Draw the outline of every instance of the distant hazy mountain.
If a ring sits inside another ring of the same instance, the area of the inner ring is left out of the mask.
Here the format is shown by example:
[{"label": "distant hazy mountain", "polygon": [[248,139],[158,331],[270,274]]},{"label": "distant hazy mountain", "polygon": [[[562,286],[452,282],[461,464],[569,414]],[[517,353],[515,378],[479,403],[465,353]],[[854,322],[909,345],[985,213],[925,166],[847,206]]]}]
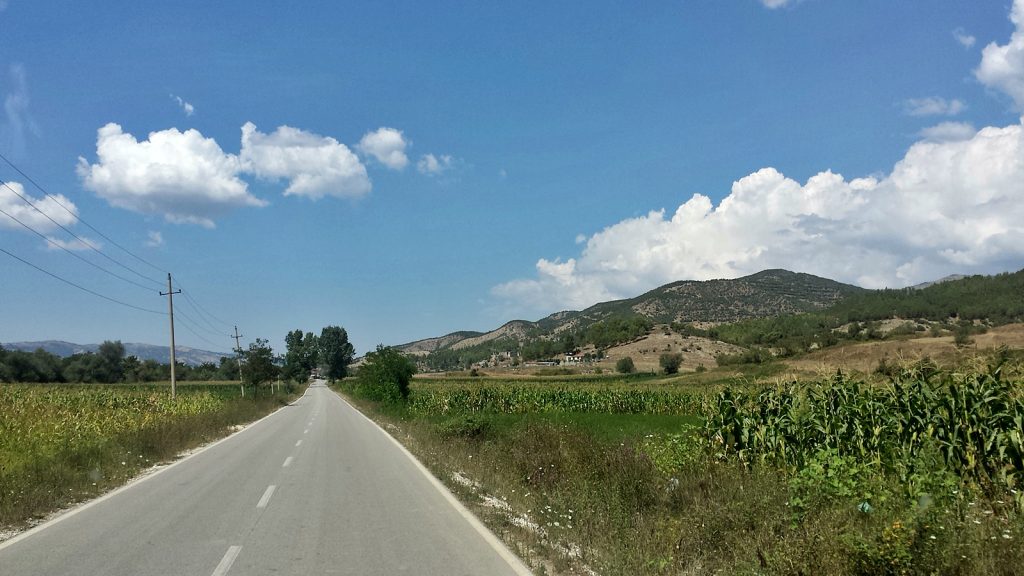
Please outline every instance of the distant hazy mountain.
[{"label": "distant hazy mountain", "polygon": [[513,338],[521,341],[528,338],[556,334],[566,330],[581,330],[606,318],[639,315],[647,317],[657,323],[686,322],[727,322],[824,309],[849,296],[864,292],[862,288],[807,274],[778,269],[772,269],[736,279],[674,282],[657,288],[635,298],[599,303],[584,310],[559,312],[535,322],[514,320],[491,332],[457,332],[445,336],[412,342],[397,347],[407,353],[422,354],[447,348],[461,349],[500,338]]},{"label": "distant hazy mountain", "polygon": [[[30,352],[40,348],[46,351],[61,357],[66,357],[77,353],[96,352],[100,344],[78,344],[61,341],[37,341],[35,342],[17,342],[0,344],[4,348],[8,350],[20,350]],[[135,356],[142,360],[152,359],[165,364],[170,362],[169,347],[152,345],[140,343],[123,343],[126,351],[126,356]],[[176,346],[176,361],[186,364],[196,366],[206,362],[219,363],[223,354],[204,350],[180,346]]]}]

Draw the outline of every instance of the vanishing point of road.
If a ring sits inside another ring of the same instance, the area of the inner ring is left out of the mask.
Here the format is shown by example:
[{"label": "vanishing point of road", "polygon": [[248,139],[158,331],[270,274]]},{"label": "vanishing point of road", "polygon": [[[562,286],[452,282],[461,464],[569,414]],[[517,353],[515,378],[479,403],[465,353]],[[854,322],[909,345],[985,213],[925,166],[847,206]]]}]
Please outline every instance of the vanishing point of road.
[{"label": "vanishing point of road", "polygon": [[389,436],[320,382],[310,386],[302,398],[238,433],[156,473],[0,545],[0,573],[4,576],[38,575],[155,576],[180,575],[211,576],[286,575],[526,575],[530,571]]}]

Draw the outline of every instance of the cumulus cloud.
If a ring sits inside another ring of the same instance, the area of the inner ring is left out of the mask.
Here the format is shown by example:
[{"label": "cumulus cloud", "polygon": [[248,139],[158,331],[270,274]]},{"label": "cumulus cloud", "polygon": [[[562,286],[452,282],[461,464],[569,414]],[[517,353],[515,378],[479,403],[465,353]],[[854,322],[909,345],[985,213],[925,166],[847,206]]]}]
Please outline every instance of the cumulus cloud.
[{"label": "cumulus cloud", "polygon": [[4,98],[4,121],[0,125],[0,146],[16,155],[22,154],[25,149],[27,135],[33,135],[38,136],[39,130],[29,112],[29,98],[27,77],[24,67],[20,64],[12,64],[9,69],[11,88]]},{"label": "cumulus cloud", "polygon": [[453,163],[453,158],[449,155],[444,155],[436,156],[433,154],[424,154],[417,163],[417,169],[420,173],[430,175],[438,175],[450,169]]},{"label": "cumulus cloud", "polygon": [[171,93],[170,97],[177,102],[178,106],[181,107],[186,116],[191,116],[194,114],[195,110],[194,106],[190,103],[184,100],[179,96],[172,94]]},{"label": "cumulus cloud", "polygon": [[964,30],[965,29],[957,27],[952,33],[955,40],[965,48],[972,48],[976,42],[976,38],[972,35],[967,34]]},{"label": "cumulus cloud", "polygon": [[[75,223],[78,210],[72,201],[60,194],[36,198],[25,192],[23,185],[16,182],[7,182],[0,186],[0,209],[20,221],[43,234],[53,232],[59,228],[58,223],[68,228]],[[25,229],[10,217],[0,214],[0,228],[19,230]],[[28,199],[32,205],[21,199],[18,194]]]},{"label": "cumulus cloud", "polygon": [[974,75],[982,84],[1005,93],[1011,97],[1018,111],[1024,112],[1024,0],[1014,0],[1010,18],[1015,27],[1008,44],[1002,45],[992,42],[983,49],[981,62]]},{"label": "cumulus cloud", "polygon": [[157,231],[149,231],[147,235],[148,237],[145,246],[153,248],[160,247],[164,245],[164,240],[161,232]]},{"label": "cumulus cloud", "polygon": [[793,269],[868,287],[906,286],[957,272],[978,273],[1020,268],[1024,260],[1024,126],[1017,124],[1001,128],[989,126],[964,139],[923,140],[913,144],[888,175],[850,180],[830,171],[819,172],[804,183],[788,178],[774,168],[765,168],[734,182],[730,193],[716,205],[706,195],[696,194],[671,213],[660,210],[619,222],[589,237],[577,258],[538,260],[535,277],[515,280],[494,287],[491,293],[512,303],[519,311],[544,312],[568,308],[580,309],[599,301],[632,296],[662,284],[682,279],[732,278],[775,267]]},{"label": "cumulus cloud", "polygon": [[934,116],[938,115],[953,116],[958,114],[966,109],[966,105],[958,99],[948,100],[937,97],[928,97],[930,98],[909,99],[904,102],[904,109],[906,113],[912,116]]},{"label": "cumulus cloud", "polygon": [[965,140],[973,137],[977,131],[971,123],[967,122],[943,122],[936,125],[924,129],[920,131],[919,136],[925,140],[934,141],[948,141]]},{"label": "cumulus cloud", "polygon": [[409,160],[406,155],[405,150],[409,144],[402,132],[393,128],[382,127],[377,130],[365,134],[357,145],[357,149],[365,155],[373,157],[382,164],[393,170],[403,170],[408,164]]},{"label": "cumulus cloud", "polygon": [[145,214],[163,215],[169,222],[198,224],[208,227],[214,227],[214,218],[236,208],[249,206],[260,207],[268,204],[249,193],[245,182],[239,179],[240,163],[236,156],[224,152],[214,139],[205,137],[194,128],[181,132],[175,128],[149,133],[147,140],[139,141],[116,124],[109,123],[98,130],[97,145],[98,163],[90,164],[85,158],[79,157],[77,172],[84,186],[114,206]]},{"label": "cumulus cloud", "polygon": [[242,128],[242,147],[240,157],[244,171],[265,179],[287,179],[289,183],[284,195],[298,195],[316,199],[326,196],[347,197],[358,197],[370,192],[371,184],[365,167],[358,158],[348,147],[334,139],[287,126],[282,126],[270,134],[261,133],[252,122],[248,122]]}]

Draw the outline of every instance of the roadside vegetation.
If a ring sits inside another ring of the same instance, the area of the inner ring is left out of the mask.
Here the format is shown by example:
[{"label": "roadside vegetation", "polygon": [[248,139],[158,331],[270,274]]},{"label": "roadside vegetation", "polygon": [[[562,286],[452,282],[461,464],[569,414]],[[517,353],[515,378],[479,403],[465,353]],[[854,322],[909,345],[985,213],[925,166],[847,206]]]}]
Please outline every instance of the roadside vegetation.
[{"label": "roadside vegetation", "polygon": [[[728,378],[718,369],[681,378],[651,377],[633,380],[626,376],[513,379],[486,378],[413,379],[405,402],[373,402],[357,395],[354,400],[402,441],[540,574],[858,574],[1024,574],[1021,429],[1024,416],[1024,355],[1003,349],[963,364],[942,368],[927,362],[900,368],[867,382],[837,374],[799,381]],[[354,392],[354,379],[343,383],[343,391]]]},{"label": "roadside vegetation", "polygon": [[227,434],[233,426],[250,422],[293,399],[298,392],[272,394],[266,390],[257,395],[240,396],[238,382],[179,385],[177,399],[171,400],[168,386],[139,385],[0,384],[0,493],[0,526],[18,526],[67,505],[93,497],[128,480],[150,466],[173,459],[183,451]]}]

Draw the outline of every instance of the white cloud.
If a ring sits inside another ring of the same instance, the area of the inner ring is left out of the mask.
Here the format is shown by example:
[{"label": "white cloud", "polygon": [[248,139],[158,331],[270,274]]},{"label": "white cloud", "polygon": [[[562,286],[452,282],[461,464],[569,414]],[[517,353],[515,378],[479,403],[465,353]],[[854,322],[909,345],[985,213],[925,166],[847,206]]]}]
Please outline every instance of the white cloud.
[{"label": "white cloud", "polygon": [[160,247],[164,245],[164,240],[161,232],[157,231],[149,231],[147,235],[149,237],[145,243],[146,246],[151,248]]},{"label": "white cloud", "polygon": [[382,127],[375,131],[366,133],[357,145],[357,149],[365,155],[371,156],[384,165],[393,170],[403,170],[408,164],[409,160],[404,151],[410,143],[404,137],[402,132],[393,128]]},{"label": "white cloud", "polygon": [[541,313],[567,308],[580,309],[599,301],[632,296],[670,281],[736,277],[775,267],[793,269],[868,287],[905,286],[951,274],[992,272],[1024,267],[1024,126],[1017,124],[1001,128],[987,127],[965,139],[915,142],[887,176],[848,180],[828,170],[801,184],[768,167],[735,181],[730,194],[715,206],[709,197],[697,193],[671,213],[661,210],[619,222],[589,237],[579,256],[565,260],[538,260],[536,277],[516,280],[494,287],[491,293],[512,303],[519,311]]},{"label": "white cloud", "polygon": [[970,48],[974,46],[976,42],[976,38],[972,35],[966,33],[963,28],[957,27],[952,33],[955,40],[965,48]]},{"label": "white cloud", "polygon": [[82,251],[89,250],[94,248],[98,250],[102,248],[103,244],[97,241],[87,238],[82,237],[65,240],[52,236],[47,236],[48,241],[47,248],[51,250],[56,250],[61,248],[72,251]]},{"label": "white cloud", "polygon": [[0,145],[5,150],[15,155],[19,155],[24,152],[26,144],[26,136],[30,134],[38,136],[39,130],[29,112],[29,98],[27,77],[24,67],[20,64],[12,64],[9,69],[9,73],[12,89],[4,96],[4,120],[0,127]]},{"label": "white cloud", "polygon": [[[25,192],[23,185],[16,182],[6,182],[5,186],[0,184],[0,210],[19,220],[37,231],[44,234],[52,232],[60,228],[55,222],[66,227],[72,226],[76,222],[77,208],[71,200],[59,194],[41,198],[35,198]],[[0,228],[19,230],[26,230],[22,226],[7,216],[0,214]],[[37,210],[16,195],[22,195],[40,210]]]},{"label": "white cloud", "polygon": [[266,202],[249,194],[246,183],[238,178],[240,163],[236,156],[225,153],[215,141],[192,129],[181,132],[174,128],[150,133],[147,140],[139,141],[116,124],[110,123],[98,130],[97,145],[98,163],[92,164],[80,156],[77,171],[84,185],[112,205],[145,214],[163,215],[169,222],[198,224],[208,227],[214,227],[214,218],[236,208],[266,206]]},{"label": "white cloud", "polygon": [[290,180],[284,195],[299,195],[317,199],[325,196],[348,197],[362,196],[370,191],[371,183],[365,167],[348,147],[334,139],[283,125],[271,134],[260,133],[255,125],[248,121],[242,128],[242,147],[240,156],[244,170],[261,178]]},{"label": "white cloud", "polygon": [[1016,27],[1008,43],[1002,46],[992,42],[983,49],[981,63],[975,71],[976,78],[986,86],[1002,91],[1011,97],[1018,111],[1024,112],[1024,0],[1015,0],[1011,12],[1010,19]]},{"label": "white cloud", "polygon": [[761,4],[767,8],[772,9],[776,9],[788,6],[789,5],[794,5],[801,0],[759,0]]},{"label": "white cloud", "polygon": [[184,100],[179,96],[172,94],[171,93],[170,97],[177,102],[178,106],[182,108],[186,116],[191,116],[194,114],[195,110],[194,106],[190,103]]},{"label": "white cloud", "polygon": [[417,163],[417,169],[420,173],[430,175],[438,175],[448,170],[452,167],[453,159],[450,155],[444,155],[436,156],[433,154],[424,154]]},{"label": "white cloud", "polygon": [[936,125],[921,130],[919,136],[925,140],[934,141],[952,141],[969,139],[975,135],[977,131],[975,127],[969,122],[943,122]]},{"label": "white cloud", "polygon": [[954,116],[966,109],[966,105],[958,99],[948,100],[938,97],[928,97],[930,98],[909,99],[904,102],[904,108],[907,114],[914,116],[932,116],[937,115]]}]

